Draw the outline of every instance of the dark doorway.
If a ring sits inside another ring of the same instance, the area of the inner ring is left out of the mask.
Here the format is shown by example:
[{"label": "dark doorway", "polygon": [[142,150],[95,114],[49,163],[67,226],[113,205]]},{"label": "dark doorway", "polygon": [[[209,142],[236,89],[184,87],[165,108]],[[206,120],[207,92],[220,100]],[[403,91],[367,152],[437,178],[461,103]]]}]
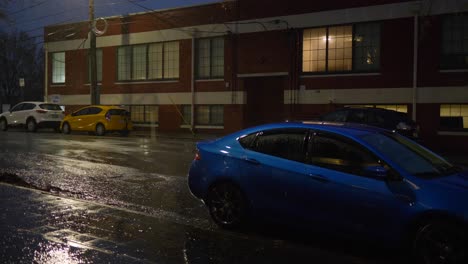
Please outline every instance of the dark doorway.
[{"label": "dark doorway", "polygon": [[284,92],[287,82],[286,77],[260,77],[256,78],[247,78],[244,83],[247,94],[247,102],[245,115],[246,127],[273,122],[284,121]]}]

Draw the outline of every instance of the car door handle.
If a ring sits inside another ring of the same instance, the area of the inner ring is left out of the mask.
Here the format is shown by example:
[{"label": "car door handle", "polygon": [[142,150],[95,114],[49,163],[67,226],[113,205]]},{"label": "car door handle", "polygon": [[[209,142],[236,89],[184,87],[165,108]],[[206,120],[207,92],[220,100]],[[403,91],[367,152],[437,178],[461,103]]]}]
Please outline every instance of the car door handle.
[{"label": "car door handle", "polygon": [[255,159],[249,158],[244,158],[245,161],[252,164],[257,165],[258,165],[261,163]]},{"label": "car door handle", "polygon": [[309,178],[315,181],[317,181],[323,183],[327,183],[330,181],[327,178],[321,175],[319,175],[309,174]]}]

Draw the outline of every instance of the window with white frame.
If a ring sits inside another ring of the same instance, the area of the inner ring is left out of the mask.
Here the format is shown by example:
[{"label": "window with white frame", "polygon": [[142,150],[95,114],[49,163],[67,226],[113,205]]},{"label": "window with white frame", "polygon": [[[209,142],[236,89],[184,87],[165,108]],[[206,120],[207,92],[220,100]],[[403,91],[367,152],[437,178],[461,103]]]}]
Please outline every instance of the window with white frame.
[{"label": "window with white frame", "polygon": [[159,115],[158,111],[159,109],[157,105],[128,105],[124,107],[130,112],[132,122],[136,125],[141,124],[153,125],[158,124],[159,120]]},{"label": "window with white frame", "polygon": [[200,106],[196,106],[196,124],[199,125],[206,125],[219,126],[224,125],[224,106],[222,105],[198,105]]},{"label": "window with white frame", "polygon": [[52,53],[52,83],[57,84],[61,84],[65,83],[65,61],[66,57],[65,56],[65,52],[55,52],[57,53]]},{"label": "window with white frame", "polygon": [[442,69],[468,69],[468,13],[462,13],[460,14],[448,15],[443,18],[442,27],[442,43],[441,66]]},{"label": "window with white frame", "polygon": [[440,130],[464,130],[468,129],[468,104],[442,104],[440,107]]},{"label": "window with white frame", "polygon": [[335,26],[306,29],[303,31],[302,54],[302,71],[305,73],[321,73],[344,72],[371,72],[379,70],[380,64],[380,24],[376,23]]},{"label": "window with white frame", "polygon": [[118,47],[117,54],[118,80],[123,81],[134,80],[154,80],[175,79],[179,78],[179,41],[174,41],[172,42],[156,43]]},{"label": "window with white frame", "polygon": [[196,42],[196,70],[197,78],[203,79],[218,78],[222,78],[224,75],[224,38],[218,37],[219,38],[214,38],[198,39]]},{"label": "window with white frame", "polygon": [[[97,80],[98,82],[102,82],[102,63],[103,53],[102,49],[96,49],[96,67],[97,65],[96,72],[97,76],[96,74]],[[88,53],[88,82],[91,82],[91,62],[89,56],[90,56]]]},{"label": "window with white frame", "polygon": [[191,111],[192,113],[191,109],[192,109],[191,105],[182,105],[181,107],[182,121],[182,125],[191,125],[191,120],[192,118]]}]

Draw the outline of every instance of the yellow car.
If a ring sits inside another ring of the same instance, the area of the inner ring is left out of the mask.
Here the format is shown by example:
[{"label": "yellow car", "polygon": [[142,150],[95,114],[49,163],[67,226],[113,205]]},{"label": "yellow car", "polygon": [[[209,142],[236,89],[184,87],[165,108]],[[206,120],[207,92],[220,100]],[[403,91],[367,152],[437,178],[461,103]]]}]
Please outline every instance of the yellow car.
[{"label": "yellow car", "polygon": [[133,128],[133,125],[130,118],[130,114],[126,109],[115,106],[91,105],[82,108],[70,114],[65,116],[60,125],[61,130],[64,134],[68,134],[72,131],[76,131],[95,132],[95,135],[102,136],[107,132],[118,132],[123,136],[127,136]]}]

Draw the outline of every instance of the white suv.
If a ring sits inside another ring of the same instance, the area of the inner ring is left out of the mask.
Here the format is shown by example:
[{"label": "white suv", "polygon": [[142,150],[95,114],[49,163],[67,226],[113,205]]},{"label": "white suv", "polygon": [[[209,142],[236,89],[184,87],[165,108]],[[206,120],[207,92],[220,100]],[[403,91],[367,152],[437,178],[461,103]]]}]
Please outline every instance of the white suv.
[{"label": "white suv", "polygon": [[60,106],[56,104],[44,102],[23,102],[13,106],[10,110],[0,114],[0,131],[6,131],[8,127],[19,126],[25,126],[29,132],[35,132],[39,128],[45,127],[49,128],[53,128],[57,131],[59,131],[60,123],[64,116],[64,113]]}]

